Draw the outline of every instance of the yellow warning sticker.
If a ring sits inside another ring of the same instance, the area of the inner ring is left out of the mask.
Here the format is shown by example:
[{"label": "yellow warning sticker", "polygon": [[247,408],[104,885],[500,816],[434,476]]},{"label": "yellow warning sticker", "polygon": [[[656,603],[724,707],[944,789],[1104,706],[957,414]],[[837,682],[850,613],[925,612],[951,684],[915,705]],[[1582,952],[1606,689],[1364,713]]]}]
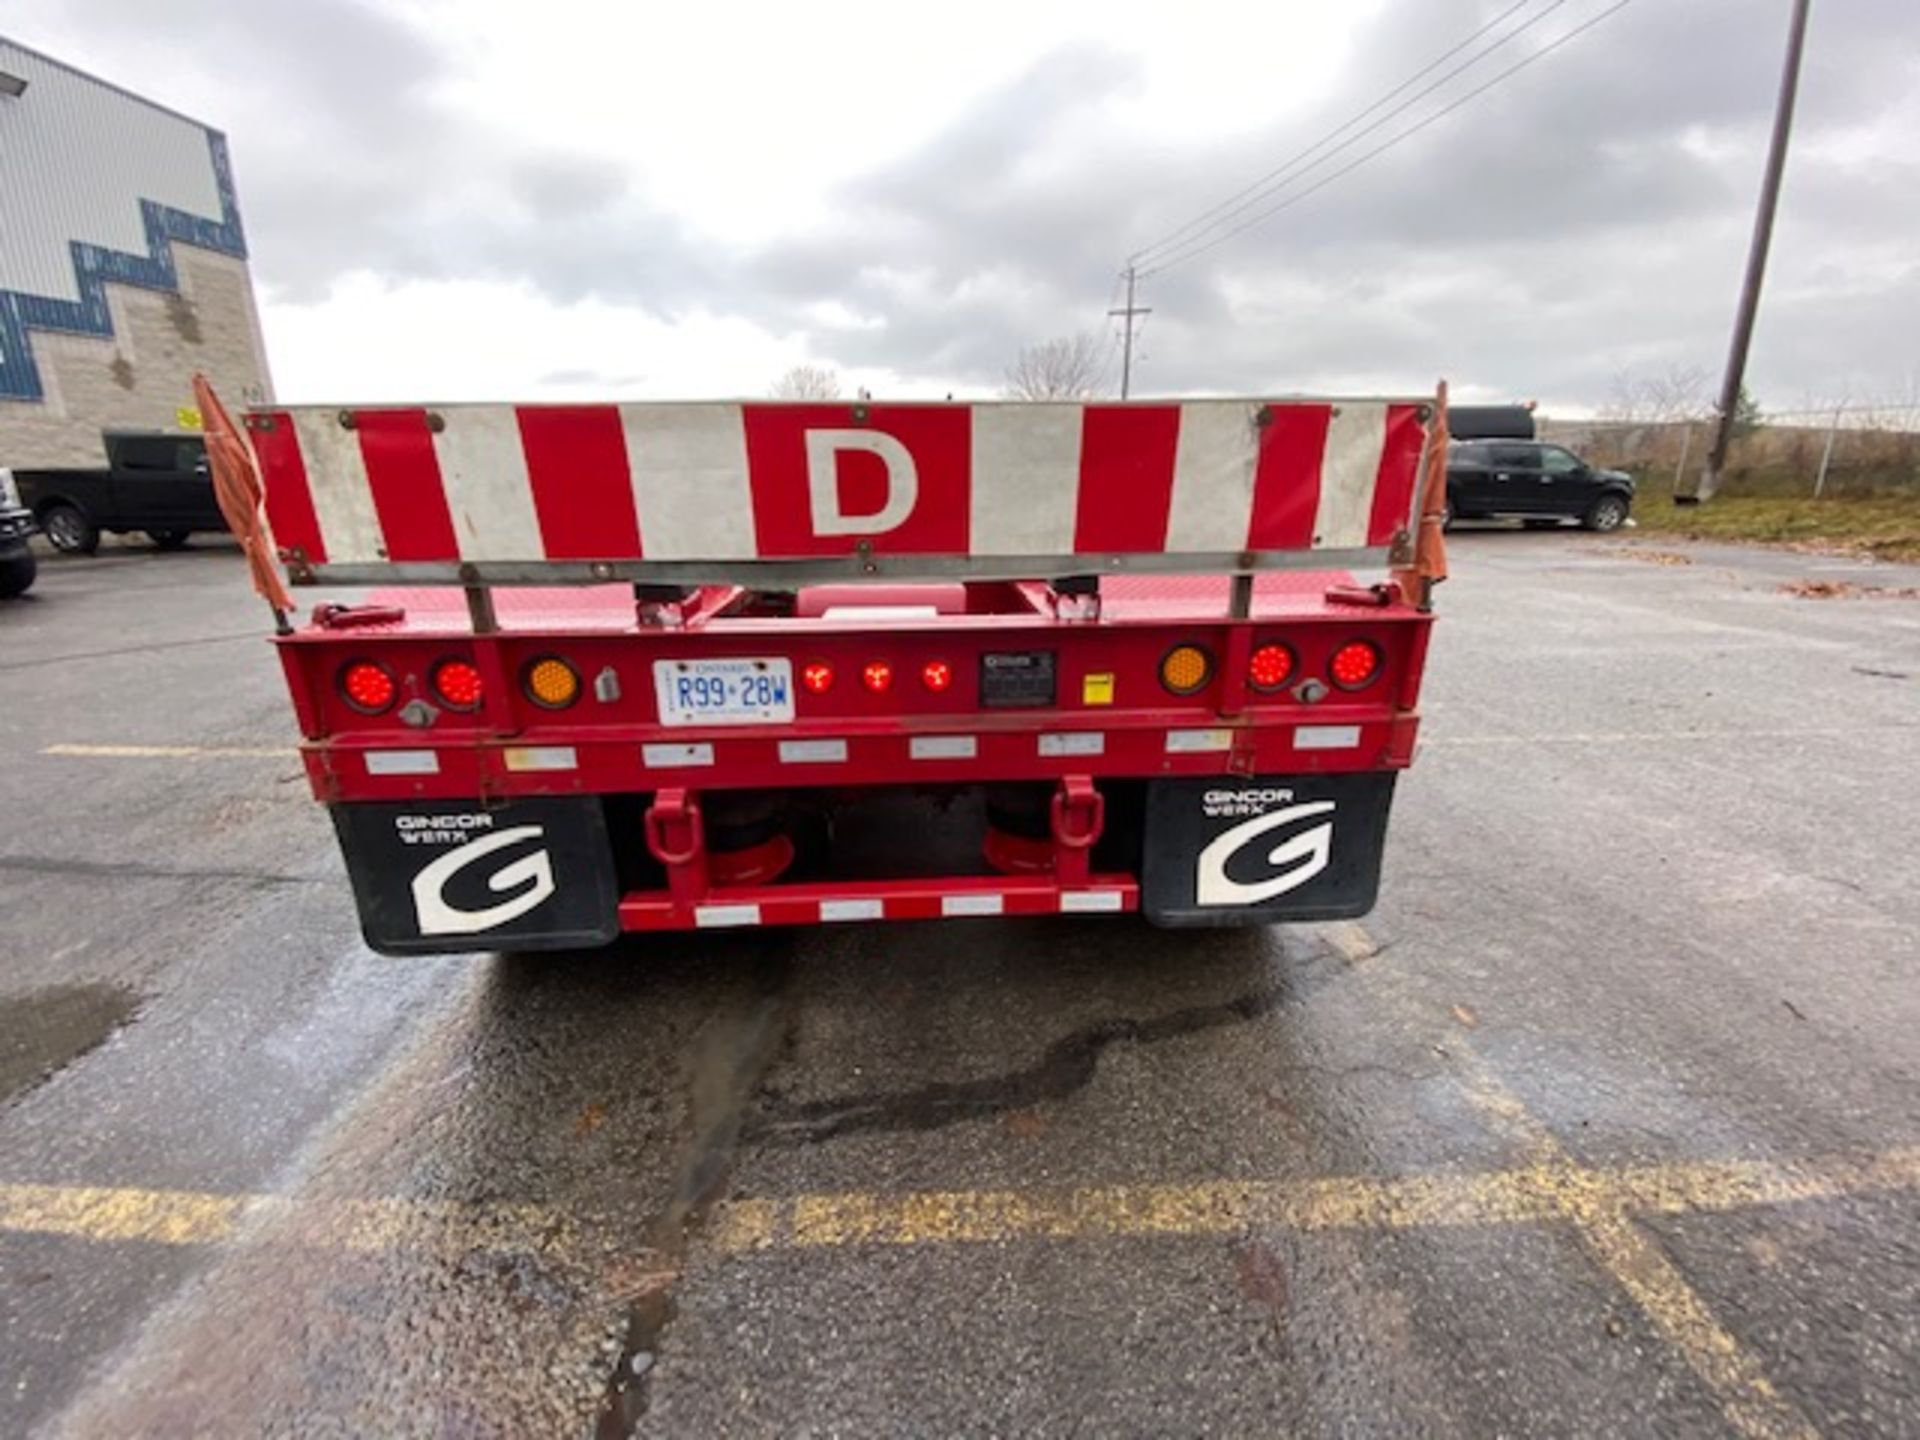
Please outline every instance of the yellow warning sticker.
[{"label": "yellow warning sticker", "polygon": [[1115,677],[1112,672],[1088,673],[1083,679],[1082,705],[1110,705],[1114,703]]}]

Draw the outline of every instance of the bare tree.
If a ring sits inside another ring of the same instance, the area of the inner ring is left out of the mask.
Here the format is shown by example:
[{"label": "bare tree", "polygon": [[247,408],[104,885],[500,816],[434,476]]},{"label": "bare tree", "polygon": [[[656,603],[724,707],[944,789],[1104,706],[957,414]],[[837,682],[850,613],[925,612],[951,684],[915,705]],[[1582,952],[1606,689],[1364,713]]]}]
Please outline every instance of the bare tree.
[{"label": "bare tree", "polygon": [[1024,347],[1006,374],[1005,394],[1011,398],[1029,400],[1087,399],[1096,393],[1104,366],[1102,345],[1096,336],[1083,332],[1071,336],[1061,337]]},{"label": "bare tree", "polygon": [[1609,401],[1602,413],[1606,419],[1652,423],[1668,423],[1703,418],[1712,410],[1708,393],[1709,375],[1705,368],[1697,365],[1674,364],[1662,373],[1645,376],[1631,370],[1622,370],[1614,377]]},{"label": "bare tree", "polygon": [[810,364],[796,364],[776,380],[770,391],[772,398],[786,400],[830,400],[840,398],[841,383],[837,372],[827,367]]}]

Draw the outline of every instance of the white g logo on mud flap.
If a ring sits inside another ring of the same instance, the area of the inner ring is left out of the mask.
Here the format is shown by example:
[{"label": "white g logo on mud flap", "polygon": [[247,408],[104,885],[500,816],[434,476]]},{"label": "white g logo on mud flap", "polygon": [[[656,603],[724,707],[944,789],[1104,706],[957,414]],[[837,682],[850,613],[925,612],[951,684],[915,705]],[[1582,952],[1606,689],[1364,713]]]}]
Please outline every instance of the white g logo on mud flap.
[{"label": "white g logo on mud flap", "polygon": [[1325,800],[1280,808],[1239,823],[1218,835],[1202,850],[1198,858],[1196,900],[1202,906],[1255,905],[1296,889],[1328,868],[1334,825],[1330,819],[1279,841],[1265,856],[1268,865],[1280,868],[1276,875],[1248,884],[1230,878],[1226,869],[1235,856],[1247,847],[1264,843],[1276,829],[1334,811],[1336,802]]},{"label": "white g logo on mud flap", "polygon": [[457,908],[445,899],[444,889],[455,875],[500,849],[544,837],[544,828],[536,824],[510,828],[453,848],[423,868],[412,880],[412,892],[421,936],[478,934],[525,915],[556,893],[550,854],[545,848],[506,864],[487,879],[487,888],[497,894],[531,881],[529,890],[495,905],[473,910]]}]

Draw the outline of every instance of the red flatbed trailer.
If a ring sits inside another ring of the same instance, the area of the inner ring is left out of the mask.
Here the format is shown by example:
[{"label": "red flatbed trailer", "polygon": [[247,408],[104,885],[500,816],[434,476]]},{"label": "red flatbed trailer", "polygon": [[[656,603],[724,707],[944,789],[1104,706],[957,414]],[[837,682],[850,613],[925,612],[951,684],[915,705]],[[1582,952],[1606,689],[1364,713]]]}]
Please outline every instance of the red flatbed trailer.
[{"label": "red flatbed trailer", "polygon": [[[325,606],[279,642],[314,794],[333,812],[369,943],[387,953],[588,946],[637,930],[1137,909],[1166,924],[1235,924],[1357,916],[1372,906],[1395,776],[1413,757],[1437,547],[1442,403],[1375,399],[1085,404],[484,406],[256,411],[246,418],[281,559],[295,583],[383,586],[357,606]],[[942,801],[939,825],[871,838],[903,793]]]}]

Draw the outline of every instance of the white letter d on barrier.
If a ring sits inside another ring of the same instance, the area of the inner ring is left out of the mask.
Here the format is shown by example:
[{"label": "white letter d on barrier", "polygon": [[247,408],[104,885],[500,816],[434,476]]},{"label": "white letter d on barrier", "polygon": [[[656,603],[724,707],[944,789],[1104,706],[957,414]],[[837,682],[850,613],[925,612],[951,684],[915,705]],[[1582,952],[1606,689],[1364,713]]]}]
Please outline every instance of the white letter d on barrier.
[{"label": "white letter d on barrier", "polygon": [[[893,436],[869,430],[837,429],[809,429],[805,434],[812,526],[817,536],[880,534],[895,529],[908,518],[918,499],[917,471],[910,451]],[[862,452],[878,456],[887,470],[886,500],[880,508],[869,514],[849,514],[842,508],[837,466],[839,452]]]}]

